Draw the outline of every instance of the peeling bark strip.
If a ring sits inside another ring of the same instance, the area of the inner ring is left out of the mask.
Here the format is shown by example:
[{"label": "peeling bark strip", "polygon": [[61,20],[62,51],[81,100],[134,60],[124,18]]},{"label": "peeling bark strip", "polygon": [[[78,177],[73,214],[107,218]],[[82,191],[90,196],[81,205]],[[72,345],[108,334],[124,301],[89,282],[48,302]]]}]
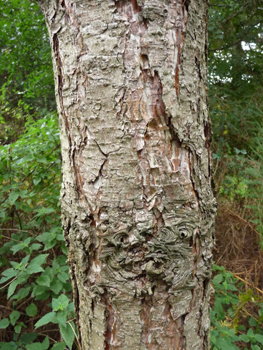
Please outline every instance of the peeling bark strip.
[{"label": "peeling bark strip", "polygon": [[206,93],[206,39],[207,0],[38,0],[45,15],[52,46],[63,161],[63,181],[61,195],[63,228],[69,251],[69,262],[75,297],[75,303],[83,350],[188,350],[209,349],[209,301],[215,203],[211,188],[210,167],[210,142],[211,136]]}]

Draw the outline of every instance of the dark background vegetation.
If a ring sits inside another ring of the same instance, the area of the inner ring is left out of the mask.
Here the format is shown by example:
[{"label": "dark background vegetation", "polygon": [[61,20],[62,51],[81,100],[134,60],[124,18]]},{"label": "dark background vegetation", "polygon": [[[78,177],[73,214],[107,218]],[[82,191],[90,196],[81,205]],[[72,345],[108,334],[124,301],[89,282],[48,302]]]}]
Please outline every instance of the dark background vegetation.
[{"label": "dark background vegetation", "polygon": [[[55,105],[52,67],[48,37],[43,17],[34,1],[24,0],[0,0],[0,269],[2,276],[0,283],[0,349],[5,350],[42,350],[46,349],[61,350],[67,348],[78,349],[67,262],[67,254],[60,223],[59,193],[61,180],[60,144]],[[216,225],[216,245],[214,253],[214,274],[213,283],[215,291],[212,302],[211,317],[211,342],[213,350],[233,350],[237,349],[260,350],[263,346],[263,182],[263,6],[263,0],[210,0],[208,29],[209,33],[209,89],[210,113],[213,124],[213,167],[216,193],[218,202],[218,215]]]}]

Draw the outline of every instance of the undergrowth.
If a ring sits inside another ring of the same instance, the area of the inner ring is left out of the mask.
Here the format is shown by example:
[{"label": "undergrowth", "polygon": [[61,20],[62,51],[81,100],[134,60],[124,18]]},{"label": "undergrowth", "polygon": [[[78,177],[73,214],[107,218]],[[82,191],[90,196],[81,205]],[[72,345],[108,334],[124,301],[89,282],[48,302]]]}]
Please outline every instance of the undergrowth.
[{"label": "undergrowth", "polygon": [[243,349],[260,350],[263,346],[263,299],[262,301],[263,291],[260,299],[251,287],[246,290],[246,285],[233,275],[233,273],[229,272],[223,267],[214,265],[213,269],[215,276],[212,281],[215,291],[213,308],[211,311],[211,344],[213,350],[236,350]]},{"label": "undergrowth", "polygon": [[242,149],[231,147],[226,143],[217,148],[217,153],[213,154],[215,174],[214,175],[218,197],[219,208],[216,223],[216,248],[214,254],[216,264],[213,268],[214,272],[213,285],[216,292],[212,301],[211,320],[211,340],[212,350],[235,350],[239,349],[250,350],[259,350],[263,348],[263,293],[262,289],[263,277],[262,267],[263,263],[263,223],[262,212],[263,202],[262,198],[263,186],[263,150],[262,143],[263,131],[261,126],[257,124],[257,134],[251,137],[249,147]]},{"label": "undergrowth", "polygon": [[19,349],[34,350],[42,350],[46,349],[59,350],[65,349],[66,344],[71,350],[76,334],[76,328],[74,324],[74,308],[71,298],[71,286],[67,262],[67,254],[60,222],[60,210],[59,197],[61,177],[60,142],[56,115],[54,114],[33,123],[29,121],[26,125],[26,132],[13,144],[0,146],[0,187],[1,207],[0,212],[1,228],[0,235],[2,243],[0,250],[0,265],[2,272],[0,296],[2,318],[0,325],[2,342],[0,346],[2,350],[15,350]]}]

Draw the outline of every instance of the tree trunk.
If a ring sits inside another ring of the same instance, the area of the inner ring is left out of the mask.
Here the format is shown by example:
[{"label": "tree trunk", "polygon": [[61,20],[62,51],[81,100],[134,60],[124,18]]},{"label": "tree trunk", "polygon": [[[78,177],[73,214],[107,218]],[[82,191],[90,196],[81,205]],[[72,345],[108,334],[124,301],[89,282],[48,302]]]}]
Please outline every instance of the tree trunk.
[{"label": "tree trunk", "polygon": [[210,153],[211,128],[208,115],[206,54],[207,48],[207,0],[38,0],[46,18],[52,48],[63,161],[63,181],[61,195],[63,229],[69,252],[69,263],[74,292],[75,307],[83,350],[182,350],[209,349],[209,305],[215,202],[211,188]]}]

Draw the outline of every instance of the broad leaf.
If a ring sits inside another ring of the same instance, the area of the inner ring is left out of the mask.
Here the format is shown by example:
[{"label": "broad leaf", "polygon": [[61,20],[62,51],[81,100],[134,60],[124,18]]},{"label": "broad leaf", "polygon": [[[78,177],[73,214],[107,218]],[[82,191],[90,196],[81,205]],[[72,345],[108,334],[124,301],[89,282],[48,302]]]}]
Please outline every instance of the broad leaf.
[{"label": "broad leaf", "polygon": [[36,329],[48,323],[53,321],[55,319],[56,315],[56,313],[52,311],[52,312],[49,313],[42,317],[35,325],[35,329]]},{"label": "broad leaf", "polygon": [[[68,323],[64,325],[60,324],[59,325],[60,332],[65,342],[69,348],[71,350],[72,348],[73,343],[75,338],[75,335],[70,325]],[[72,323],[71,324],[74,328],[74,324]]]},{"label": "broad leaf", "polygon": [[10,323],[8,319],[6,318],[5,318],[1,320],[0,323],[0,329],[4,329],[8,327]]},{"label": "broad leaf", "polygon": [[26,309],[26,311],[27,315],[31,317],[37,315],[37,306],[33,303],[31,303]]},{"label": "broad leaf", "polygon": [[60,343],[56,343],[50,350],[65,350],[65,346],[66,346],[65,342],[58,342]]},{"label": "broad leaf", "polygon": [[9,317],[10,319],[10,323],[13,325],[15,325],[16,322],[19,318],[21,314],[19,314],[21,313],[17,311],[13,311],[10,315]]}]

